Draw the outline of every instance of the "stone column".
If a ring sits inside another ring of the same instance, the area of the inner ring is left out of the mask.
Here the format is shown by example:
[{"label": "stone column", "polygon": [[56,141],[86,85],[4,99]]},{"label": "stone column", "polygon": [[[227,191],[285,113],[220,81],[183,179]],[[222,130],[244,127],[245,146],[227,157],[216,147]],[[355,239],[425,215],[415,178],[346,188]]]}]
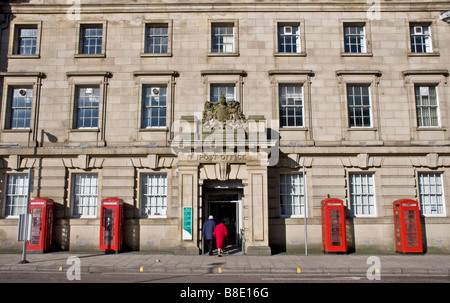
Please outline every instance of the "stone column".
[{"label": "stone column", "polygon": [[[179,179],[179,192],[180,202],[179,219],[180,229],[179,237],[181,245],[179,249],[181,254],[198,254],[200,247],[198,243],[200,238],[198,234],[201,217],[201,209],[199,208],[198,193],[199,184],[198,167],[198,162],[193,161],[189,161],[189,158],[184,159],[183,155],[179,155],[178,167]],[[192,214],[192,236],[186,239],[183,235],[183,211],[186,206],[192,209],[191,216]]]},{"label": "stone column", "polygon": [[271,250],[269,246],[268,215],[268,207],[267,160],[267,154],[258,153],[258,159],[252,160],[247,162],[248,179],[244,181],[244,197],[243,201],[244,205],[244,218],[245,252],[249,255],[271,255]]}]

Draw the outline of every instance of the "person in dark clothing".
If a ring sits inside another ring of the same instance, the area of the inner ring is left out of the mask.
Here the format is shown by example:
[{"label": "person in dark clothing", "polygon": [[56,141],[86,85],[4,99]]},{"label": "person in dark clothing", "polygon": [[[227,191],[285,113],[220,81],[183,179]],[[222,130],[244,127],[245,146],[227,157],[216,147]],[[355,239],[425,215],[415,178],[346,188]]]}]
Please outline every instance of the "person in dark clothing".
[{"label": "person in dark clothing", "polygon": [[213,219],[213,218],[212,214],[204,224],[203,227],[203,237],[207,243],[209,251],[209,255],[212,256],[213,254],[214,242],[214,238],[213,233],[216,227],[216,223]]}]

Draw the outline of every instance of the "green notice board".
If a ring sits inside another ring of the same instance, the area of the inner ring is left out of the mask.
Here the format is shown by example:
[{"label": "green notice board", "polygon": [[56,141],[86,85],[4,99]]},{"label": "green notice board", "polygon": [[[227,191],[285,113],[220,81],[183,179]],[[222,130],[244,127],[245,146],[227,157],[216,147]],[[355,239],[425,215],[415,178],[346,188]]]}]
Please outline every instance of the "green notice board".
[{"label": "green notice board", "polygon": [[183,240],[192,240],[192,207],[183,207]]}]

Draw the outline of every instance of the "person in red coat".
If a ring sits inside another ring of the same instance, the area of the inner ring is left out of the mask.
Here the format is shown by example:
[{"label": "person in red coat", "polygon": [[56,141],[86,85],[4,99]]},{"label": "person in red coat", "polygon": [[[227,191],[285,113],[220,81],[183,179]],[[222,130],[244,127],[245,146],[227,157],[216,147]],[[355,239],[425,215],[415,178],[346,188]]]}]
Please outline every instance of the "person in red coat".
[{"label": "person in red coat", "polygon": [[218,256],[221,257],[225,246],[225,239],[229,238],[228,237],[227,227],[224,224],[224,220],[221,220],[220,224],[217,225],[213,233],[213,234],[216,238],[216,245],[218,249]]}]

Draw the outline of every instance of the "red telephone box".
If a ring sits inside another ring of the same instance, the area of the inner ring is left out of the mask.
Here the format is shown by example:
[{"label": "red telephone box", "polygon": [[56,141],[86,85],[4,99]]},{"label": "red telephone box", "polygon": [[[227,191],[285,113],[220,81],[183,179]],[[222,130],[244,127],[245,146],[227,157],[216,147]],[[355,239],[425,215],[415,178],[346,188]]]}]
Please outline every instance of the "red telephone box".
[{"label": "red telephone box", "polygon": [[405,253],[423,253],[422,239],[419,207],[417,201],[406,199],[395,200],[393,204],[394,219],[395,237],[396,252]]},{"label": "red telephone box", "polygon": [[322,201],[321,204],[322,230],[322,248],[323,252],[327,253],[332,252],[347,252],[346,228],[345,225],[345,211],[343,201],[333,198],[329,198]]},{"label": "red telephone box", "polygon": [[100,252],[107,253],[117,253],[121,250],[122,246],[123,215],[123,200],[116,198],[107,198],[102,201],[101,206],[101,212],[100,243],[99,248]]},{"label": "red telephone box", "polygon": [[30,201],[30,214],[32,215],[31,238],[27,243],[27,252],[36,253],[42,253],[50,249],[52,244],[53,216],[54,218],[54,201],[50,199],[46,198],[36,198]]}]

